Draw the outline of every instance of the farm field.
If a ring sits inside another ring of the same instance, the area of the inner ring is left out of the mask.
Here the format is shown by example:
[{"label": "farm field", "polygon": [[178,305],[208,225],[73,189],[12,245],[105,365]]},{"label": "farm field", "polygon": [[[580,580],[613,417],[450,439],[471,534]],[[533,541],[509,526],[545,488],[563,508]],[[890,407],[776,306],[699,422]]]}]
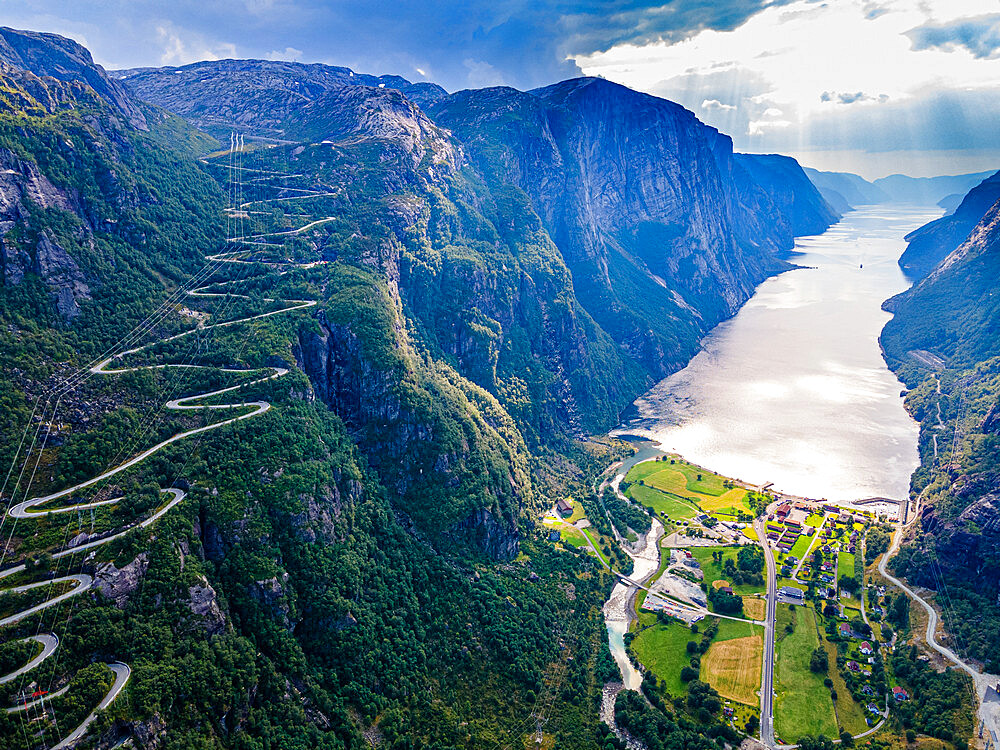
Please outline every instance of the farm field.
[{"label": "farm field", "polygon": [[751,512],[747,500],[747,491],[741,488],[727,487],[728,480],[721,476],[687,463],[675,457],[672,464],[668,461],[652,461],[638,464],[629,471],[626,480],[632,484],[641,480],[650,487],[694,501],[706,512],[724,512],[734,515],[738,511]]},{"label": "farm field", "polygon": [[766,616],[766,600],[748,596],[744,596],[743,599],[745,616],[750,619],[759,620],[763,620]]},{"label": "farm field", "polygon": [[838,555],[838,568],[837,575],[838,579],[843,576],[853,577],[855,572],[855,555],[851,553],[841,551]]},{"label": "farm field", "polygon": [[761,635],[751,635],[727,640],[715,640],[702,658],[701,667],[701,679],[709,684],[718,691],[720,695],[743,704],[752,705],[759,701],[758,691],[760,686],[763,646],[763,639]]},{"label": "farm field", "polygon": [[[812,653],[820,644],[814,612],[809,608],[798,606],[793,609],[788,605],[778,604],[775,628],[776,637],[775,692],[775,731],[784,743],[795,742],[803,736],[824,734],[829,737],[836,737],[838,732],[830,691],[823,684],[824,676],[810,671],[809,664]],[[788,634],[786,626],[792,623],[794,630]]]},{"label": "farm field", "polygon": [[836,707],[837,716],[841,728],[848,731],[852,734],[859,734],[868,728],[865,718],[864,708],[855,702],[836,663],[836,650],[831,646],[827,646],[829,668],[828,675],[833,681],[834,688],[837,692]]}]

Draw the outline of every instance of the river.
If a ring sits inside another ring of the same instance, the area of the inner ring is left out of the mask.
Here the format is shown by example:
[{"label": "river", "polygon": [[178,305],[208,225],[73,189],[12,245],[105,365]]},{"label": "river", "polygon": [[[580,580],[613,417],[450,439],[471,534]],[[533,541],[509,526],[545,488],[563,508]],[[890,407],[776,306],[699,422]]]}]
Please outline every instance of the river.
[{"label": "river", "polygon": [[791,261],[800,267],[764,281],[736,316],[715,328],[703,342],[703,349],[684,369],[662,381],[636,402],[638,417],[623,425],[620,431],[646,436],[693,462],[752,484],[774,483],[775,489],[791,494],[842,502],[871,497],[906,498],[911,474],[918,464],[917,444],[918,426],[904,410],[900,382],[886,367],[877,339],[890,315],[880,309],[883,301],[910,286],[896,262],[905,247],[904,235],[942,214],[938,207],[879,205],[852,211],[824,234],[797,240]]}]

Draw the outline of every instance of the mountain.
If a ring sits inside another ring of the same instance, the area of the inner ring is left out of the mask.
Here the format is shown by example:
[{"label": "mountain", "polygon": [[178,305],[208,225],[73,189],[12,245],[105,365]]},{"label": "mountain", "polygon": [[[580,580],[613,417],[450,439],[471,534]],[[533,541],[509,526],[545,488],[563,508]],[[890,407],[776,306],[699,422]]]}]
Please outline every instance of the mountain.
[{"label": "mountain", "polygon": [[916,178],[905,175],[896,174],[874,180],[874,185],[888,195],[890,201],[929,205],[933,205],[949,195],[956,193],[965,193],[994,172],[990,171],[970,174],[924,178]]},{"label": "mountain", "polygon": [[800,165],[790,157],[773,154],[736,154],[734,158],[769,195],[788,223],[793,234],[797,236],[820,234],[840,218],[840,213],[831,206],[811,182]]},{"label": "mountain", "polygon": [[899,261],[900,267],[912,278],[921,279],[965,240],[987,212],[1000,197],[1000,172],[989,176],[966,194],[952,213],[927,224],[906,236],[908,244]]},{"label": "mountain", "polygon": [[958,208],[965,196],[965,194],[957,193],[953,193],[941,199],[937,204],[944,209],[946,214],[951,214]]},{"label": "mountain", "polygon": [[[697,341],[710,328],[736,311],[760,280],[783,267],[776,253],[790,249],[795,232],[768,189],[758,184],[733,155],[731,141],[678,105],[601,79],[582,78],[527,92],[502,87],[458,92],[428,107],[431,118],[457,135],[470,159],[491,181],[505,183],[526,195],[564,258],[581,304],[621,347],[657,377],[675,369],[696,351]],[[813,226],[832,219],[824,213]],[[804,179],[788,192],[809,185]]]},{"label": "mountain", "polygon": [[[594,79],[578,79],[531,92],[497,89],[449,94],[436,87],[325,66],[235,60],[106,74],[80,45],[58,37],[7,30],[0,73],[0,457],[13,469],[3,499],[25,510],[6,537],[3,590],[30,582],[72,586],[73,608],[32,610],[44,592],[9,593],[0,656],[3,675],[32,659],[35,635],[52,630],[59,656],[0,690],[5,701],[47,684],[58,721],[39,717],[30,730],[64,738],[126,673],[129,686],[87,730],[95,747],[479,747],[523,745],[545,705],[545,735],[562,747],[620,747],[597,711],[615,674],[601,609],[615,578],[589,549],[620,571],[632,568],[610,531],[602,531],[594,478],[628,451],[602,434],[654,379],[685,364],[711,326],[734,313],[761,279],[783,269],[797,229],[833,218],[793,162],[757,164],[733,156],[731,141],[675,104]],[[740,741],[708,686],[701,707],[678,704],[670,715],[641,701],[625,713],[658,712],[659,741],[691,750],[717,750]],[[566,495],[594,514],[589,537],[555,543],[538,518]],[[0,711],[0,746],[23,750],[37,745],[18,715]]]},{"label": "mountain", "polygon": [[857,206],[887,202],[890,198],[883,190],[876,185],[855,174],[839,172],[825,172],[810,168],[804,168],[805,173],[821,193],[836,210],[843,212]]},{"label": "mountain", "polygon": [[[929,255],[945,258],[909,290],[887,302],[886,309],[894,314],[880,337],[888,361],[911,390],[907,398],[907,407],[920,422],[920,466],[912,478],[912,491],[922,497],[920,520],[892,565],[916,584],[948,593],[945,624],[958,651],[983,663],[989,672],[1000,669],[994,646],[1000,636],[1000,556],[1000,529],[997,525],[1000,501],[997,490],[1000,465],[996,448],[1000,437],[1000,310],[995,301],[1000,298],[1000,204],[998,200],[986,211],[958,247],[948,251],[960,231],[938,221],[920,231]],[[978,188],[978,197],[969,203],[981,199],[987,190]]]}]

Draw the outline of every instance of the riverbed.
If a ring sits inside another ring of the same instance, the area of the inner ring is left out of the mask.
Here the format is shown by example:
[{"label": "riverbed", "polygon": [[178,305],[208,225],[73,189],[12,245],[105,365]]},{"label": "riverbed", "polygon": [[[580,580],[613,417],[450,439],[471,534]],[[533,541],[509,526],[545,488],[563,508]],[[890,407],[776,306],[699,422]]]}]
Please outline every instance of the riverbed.
[{"label": "riverbed", "polygon": [[910,286],[896,262],[905,247],[904,235],[942,214],[938,207],[879,205],[852,211],[822,235],[798,239],[790,261],[801,267],[766,280],[734,318],[718,326],[703,342],[703,350],[682,370],[659,383],[635,403],[638,415],[619,430],[659,441],[664,449],[724,475],[754,484],[774,483],[774,488],[785,493],[842,502],[872,497],[907,498],[910,475],[918,464],[918,426],[904,409],[900,381],[886,368],[877,339],[890,315],[881,309],[882,302]]}]

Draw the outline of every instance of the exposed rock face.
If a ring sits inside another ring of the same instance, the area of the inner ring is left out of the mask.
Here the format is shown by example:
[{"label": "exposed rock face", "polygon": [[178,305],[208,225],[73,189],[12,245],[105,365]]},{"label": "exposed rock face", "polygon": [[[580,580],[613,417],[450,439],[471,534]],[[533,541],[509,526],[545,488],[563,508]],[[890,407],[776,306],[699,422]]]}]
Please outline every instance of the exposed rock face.
[{"label": "exposed rock face", "polygon": [[[474,160],[492,179],[511,183],[526,192],[572,273],[576,294],[586,310],[632,355],[658,376],[673,370],[692,353],[700,336],[716,323],[732,314],[749,296],[755,284],[782,266],[774,253],[792,246],[792,229],[772,199],[733,158],[732,142],[678,105],[598,79],[576,79],[526,93],[506,88],[459,92],[430,106],[431,117],[457,134]],[[816,189],[803,178],[802,183],[814,194]]]},{"label": "exposed rock face", "polygon": [[109,563],[100,568],[95,575],[95,588],[108,598],[114,601],[118,608],[124,607],[130,597],[137,589],[148,567],[148,556],[145,552],[139,554],[134,560],[119,570],[113,563]]},{"label": "exposed rock face", "polygon": [[[300,367],[307,373],[318,396],[331,407],[359,439],[359,444],[385,485],[395,492],[403,507],[427,532],[465,538],[489,555],[507,557],[516,554],[518,534],[515,516],[530,490],[517,433],[496,402],[483,392],[470,394],[484,400],[471,401],[453,384],[432,381],[429,392],[414,388],[408,383],[429,377],[422,371],[399,372],[397,366],[419,368],[418,362],[405,356],[394,366],[367,357],[364,344],[348,324],[331,321],[324,310],[316,314],[320,332],[303,334],[297,352]],[[455,411],[445,415],[423,401],[440,388]],[[472,468],[486,461],[491,470],[475,472]],[[397,331],[399,349],[406,350],[401,331]],[[429,506],[425,497],[448,501]],[[499,516],[493,508],[503,508]],[[461,437],[453,436],[457,427]]]},{"label": "exposed rock face", "polygon": [[792,232],[796,236],[820,234],[841,217],[829,204],[809,180],[801,166],[791,157],[774,154],[735,154],[734,158],[768,194],[788,222]]},{"label": "exposed rock face", "polygon": [[290,618],[291,609],[287,600],[285,588],[289,576],[287,572],[282,574],[281,578],[276,577],[255,581],[250,590],[250,595],[266,612],[269,618],[280,623],[287,629],[291,629],[293,624]]},{"label": "exposed rock face", "polygon": [[46,232],[40,235],[36,251],[35,265],[37,272],[46,282],[53,294],[57,309],[62,316],[71,320],[80,314],[79,301],[90,299],[90,290],[78,265],[65,251],[51,239],[49,234]]},{"label": "exposed rock face", "polygon": [[38,76],[49,76],[65,82],[83,82],[112,107],[133,127],[142,130],[148,129],[144,115],[119,82],[109,77],[101,67],[95,64],[89,51],[74,41],[54,34],[15,30],[0,26],[0,61],[28,71]]},{"label": "exposed rock face", "polygon": [[324,65],[252,60],[226,60],[197,63],[179,68],[137,69],[118,72],[126,85],[146,100],[166,107],[213,133],[223,135],[233,128],[271,131],[276,137],[331,142],[349,138],[382,140],[409,153],[416,167],[428,154],[432,162],[446,174],[461,160],[453,142],[406,95],[412,94],[415,100],[427,101],[446,95],[443,89],[430,83],[414,85],[400,77],[357,74],[347,68]]},{"label": "exposed rock face", "polygon": [[[1000,552],[1000,490],[995,490],[972,502],[954,521],[942,522],[930,507],[922,516],[920,522],[925,535],[918,540],[918,547],[910,558],[907,574],[920,585],[936,589],[941,581],[941,568],[947,571],[949,577],[961,580],[976,580],[978,591],[997,593],[1000,586],[1000,573],[996,566]],[[964,494],[973,497],[981,491],[984,482],[995,487],[1000,486],[1000,478],[979,476],[970,479],[956,489],[958,499]]]},{"label": "exposed rock face", "polygon": [[225,615],[219,606],[215,589],[211,586],[206,578],[202,577],[200,582],[188,588],[189,599],[188,607],[198,623],[210,635],[218,634],[225,629]]}]

